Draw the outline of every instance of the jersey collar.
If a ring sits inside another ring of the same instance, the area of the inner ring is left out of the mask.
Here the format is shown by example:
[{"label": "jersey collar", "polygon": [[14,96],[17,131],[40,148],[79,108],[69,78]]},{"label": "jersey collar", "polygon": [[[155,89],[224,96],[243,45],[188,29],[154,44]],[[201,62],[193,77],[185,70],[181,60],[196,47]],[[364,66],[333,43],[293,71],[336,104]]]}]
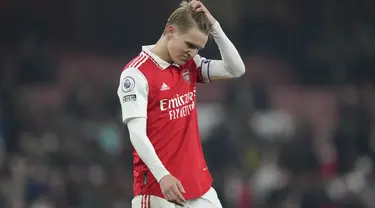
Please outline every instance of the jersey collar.
[{"label": "jersey collar", "polygon": [[143,52],[147,54],[151,59],[160,69],[164,70],[171,66],[171,65],[174,66],[179,67],[179,65],[175,64],[176,63],[171,64],[164,60],[159,57],[150,50],[156,45],[148,45],[146,46],[142,46],[142,48]]}]

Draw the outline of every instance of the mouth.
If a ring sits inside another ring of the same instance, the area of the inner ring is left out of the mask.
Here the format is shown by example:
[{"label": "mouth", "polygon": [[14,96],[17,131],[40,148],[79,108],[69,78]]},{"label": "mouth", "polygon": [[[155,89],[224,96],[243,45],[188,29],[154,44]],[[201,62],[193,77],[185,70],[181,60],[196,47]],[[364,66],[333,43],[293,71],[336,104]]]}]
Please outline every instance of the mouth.
[{"label": "mouth", "polygon": [[182,60],[187,61],[191,58],[188,56],[182,56]]}]

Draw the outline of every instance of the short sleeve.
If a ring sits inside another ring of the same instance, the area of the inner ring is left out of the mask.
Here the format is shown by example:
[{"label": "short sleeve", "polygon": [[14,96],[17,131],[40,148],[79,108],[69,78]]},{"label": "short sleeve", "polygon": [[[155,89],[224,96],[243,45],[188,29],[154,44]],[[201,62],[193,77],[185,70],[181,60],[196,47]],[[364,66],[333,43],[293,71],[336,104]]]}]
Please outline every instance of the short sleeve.
[{"label": "short sleeve", "polygon": [[117,92],[121,106],[122,112],[122,119],[125,124],[132,118],[142,117],[147,118],[148,94],[148,82],[144,74],[137,69],[133,68],[126,68],[122,73],[120,78],[118,90]]},{"label": "short sleeve", "polygon": [[206,83],[211,82],[210,77],[210,64],[211,60],[200,56],[201,55],[196,55],[193,60],[194,60],[195,64],[197,67],[197,82],[202,83]]}]

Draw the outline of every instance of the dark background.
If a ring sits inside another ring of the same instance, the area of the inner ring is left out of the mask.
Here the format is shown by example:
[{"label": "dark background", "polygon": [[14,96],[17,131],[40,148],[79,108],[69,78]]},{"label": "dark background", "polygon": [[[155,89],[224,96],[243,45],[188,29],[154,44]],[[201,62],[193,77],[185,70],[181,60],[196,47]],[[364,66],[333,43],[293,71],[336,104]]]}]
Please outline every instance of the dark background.
[{"label": "dark background", "polygon": [[[375,201],[373,161],[374,157],[375,125],[375,30],[374,1],[322,0],[205,0],[206,4],[241,53],[247,69],[246,75],[240,79],[198,87],[198,107],[203,145],[208,163],[215,180],[214,185],[225,208],[273,207],[277,208],[374,207]],[[131,148],[126,127],[121,122],[120,106],[116,94],[119,76],[124,65],[141,50],[141,46],[155,43],[162,33],[166,19],[180,1],[69,0],[61,1],[33,0],[0,0],[0,207],[130,207],[132,192]],[[201,54],[216,59],[219,55],[213,40]]]}]

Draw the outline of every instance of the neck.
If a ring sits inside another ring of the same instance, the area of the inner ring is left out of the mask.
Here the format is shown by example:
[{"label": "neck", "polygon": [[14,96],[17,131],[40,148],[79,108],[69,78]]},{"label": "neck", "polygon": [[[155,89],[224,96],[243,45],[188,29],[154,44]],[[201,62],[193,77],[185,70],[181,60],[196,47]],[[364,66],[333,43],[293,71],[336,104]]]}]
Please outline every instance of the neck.
[{"label": "neck", "polygon": [[173,63],[173,61],[168,51],[167,44],[167,40],[163,37],[161,37],[157,42],[153,48],[151,50],[152,54],[153,53],[165,61],[171,63]]}]

